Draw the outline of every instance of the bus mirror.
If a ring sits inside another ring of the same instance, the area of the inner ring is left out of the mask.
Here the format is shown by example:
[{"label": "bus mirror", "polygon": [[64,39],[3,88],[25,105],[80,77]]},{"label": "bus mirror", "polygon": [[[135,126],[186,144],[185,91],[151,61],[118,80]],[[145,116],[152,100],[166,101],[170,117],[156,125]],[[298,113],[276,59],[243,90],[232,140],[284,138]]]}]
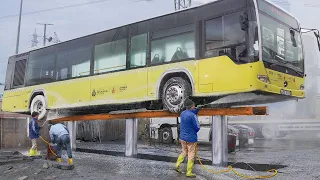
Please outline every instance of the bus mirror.
[{"label": "bus mirror", "polygon": [[249,27],[249,22],[248,15],[245,11],[243,15],[240,15],[239,19],[241,28],[243,31],[247,31]]},{"label": "bus mirror", "polygon": [[317,33],[318,32],[314,32],[314,36],[315,35],[317,40],[318,46],[319,52],[320,50],[320,37],[319,32]]},{"label": "bus mirror", "polygon": [[295,38],[295,31],[292,29],[290,29],[291,40],[292,42],[293,47],[297,47],[297,44]]}]

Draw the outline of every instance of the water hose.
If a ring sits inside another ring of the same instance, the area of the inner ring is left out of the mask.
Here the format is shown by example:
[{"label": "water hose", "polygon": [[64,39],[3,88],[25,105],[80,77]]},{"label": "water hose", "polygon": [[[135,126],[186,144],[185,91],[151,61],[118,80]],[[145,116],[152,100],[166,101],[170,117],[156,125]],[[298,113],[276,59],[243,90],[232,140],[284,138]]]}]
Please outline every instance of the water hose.
[{"label": "water hose", "polygon": [[277,175],[278,174],[278,170],[274,169],[272,169],[266,172],[272,173],[273,174],[267,175],[259,175],[255,176],[245,175],[240,173],[235,170],[234,170],[232,166],[228,166],[228,169],[225,169],[220,171],[216,171],[208,169],[201,161],[198,151],[198,147],[196,143],[196,155],[199,162],[202,168],[208,172],[214,174],[220,174],[229,172],[233,172],[236,175],[245,179],[264,179],[271,178]]},{"label": "water hose", "polygon": [[54,152],[51,148],[51,147],[50,143],[45,140],[42,136],[39,137],[48,145],[51,152],[57,157],[58,157],[56,153],[54,153]]}]

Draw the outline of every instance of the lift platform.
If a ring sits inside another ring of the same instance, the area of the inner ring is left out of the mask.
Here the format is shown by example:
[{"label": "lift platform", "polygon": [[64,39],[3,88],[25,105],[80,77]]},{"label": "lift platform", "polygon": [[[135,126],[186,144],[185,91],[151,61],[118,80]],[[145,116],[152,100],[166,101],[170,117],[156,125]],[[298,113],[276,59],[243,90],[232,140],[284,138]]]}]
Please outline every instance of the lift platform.
[{"label": "lift platform", "polygon": [[[165,110],[153,111],[143,110],[145,111],[133,110],[128,111],[120,111],[107,114],[96,114],[61,117],[56,119],[50,120],[56,122],[68,122],[68,127],[72,141],[71,140],[71,145],[72,149],[76,149],[76,123],[74,122],[80,121],[103,120],[126,120],[126,130],[125,141],[126,145],[125,154],[127,156],[136,156],[138,151],[137,147],[138,135],[138,119],[145,118],[178,117],[181,115],[177,113],[172,113]],[[198,116],[214,116],[212,124],[212,162],[214,166],[226,166],[228,161],[228,151],[227,128],[228,124],[227,120],[227,116],[246,116],[263,115],[267,115],[267,107],[245,107],[223,108],[208,108],[200,109]]]},{"label": "lift platform", "polygon": [[[115,120],[132,119],[147,118],[170,117],[178,117],[181,115],[178,113],[172,113],[168,111],[164,110],[152,111],[134,111],[131,110],[127,111],[123,111],[115,112],[107,114],[94,114],[74,116],[64,117],[58,118],[50,121],[60,122],[71,121],[80,121],[101,120]],[[234,108],[208,108],[200,109],[198,116],[243,116],[262,115],[266,115],[267,113],[267,108],[265,107],[238,107]]]}]

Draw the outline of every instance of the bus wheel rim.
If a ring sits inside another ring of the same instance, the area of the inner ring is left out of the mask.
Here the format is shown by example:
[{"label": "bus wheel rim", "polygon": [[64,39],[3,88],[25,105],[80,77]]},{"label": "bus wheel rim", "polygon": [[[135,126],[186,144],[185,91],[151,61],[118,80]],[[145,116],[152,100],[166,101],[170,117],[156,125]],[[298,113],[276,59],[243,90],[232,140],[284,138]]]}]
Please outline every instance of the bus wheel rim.
[{"label": "bus wheel rim", "polygon": [[43,103],[40,101],[36,101],[35,105],[33,110],[36,112],[39,112],[37,113],[41,114],[43,110]]},{"label": "bus wheel rim", "polygon": [[166,90],[166,94],[165,94],[167,102],[173,105],[177,105],[181,103],[183,99],[183,88],[178,85],[175,85],[171,86]]},{"label": "bus wheel rim", "polygon": [[169,132],[163,132],[163,140],[167,140],[170,135]]}]

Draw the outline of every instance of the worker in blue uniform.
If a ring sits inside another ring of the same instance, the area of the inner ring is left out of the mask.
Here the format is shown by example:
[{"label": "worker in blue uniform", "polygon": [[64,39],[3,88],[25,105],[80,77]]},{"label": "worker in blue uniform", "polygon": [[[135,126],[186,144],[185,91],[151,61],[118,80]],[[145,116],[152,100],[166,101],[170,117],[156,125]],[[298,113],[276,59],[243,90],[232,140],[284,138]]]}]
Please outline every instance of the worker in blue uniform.
[{"label": "worker in blue uniform", "polygon": [[180,173],[182,173],[180,166],[183,162],[186,156],[188,157],[187,170],[186,176],[189,177],[196,177],[196,176],[192,171],[192,170],[194,166],[194,161],[196,152],[197,140],[198,140],[197,133],[200,129],[200,125],[198,120],[197,115],[199,111],[199,108],[196,108],[194,103],[191,99],[186,99],[184,103],[186,110],[181,113],[180,120],[180,140],[182,148],[182,152],[179,156],[177,160],[175,170]]}]

